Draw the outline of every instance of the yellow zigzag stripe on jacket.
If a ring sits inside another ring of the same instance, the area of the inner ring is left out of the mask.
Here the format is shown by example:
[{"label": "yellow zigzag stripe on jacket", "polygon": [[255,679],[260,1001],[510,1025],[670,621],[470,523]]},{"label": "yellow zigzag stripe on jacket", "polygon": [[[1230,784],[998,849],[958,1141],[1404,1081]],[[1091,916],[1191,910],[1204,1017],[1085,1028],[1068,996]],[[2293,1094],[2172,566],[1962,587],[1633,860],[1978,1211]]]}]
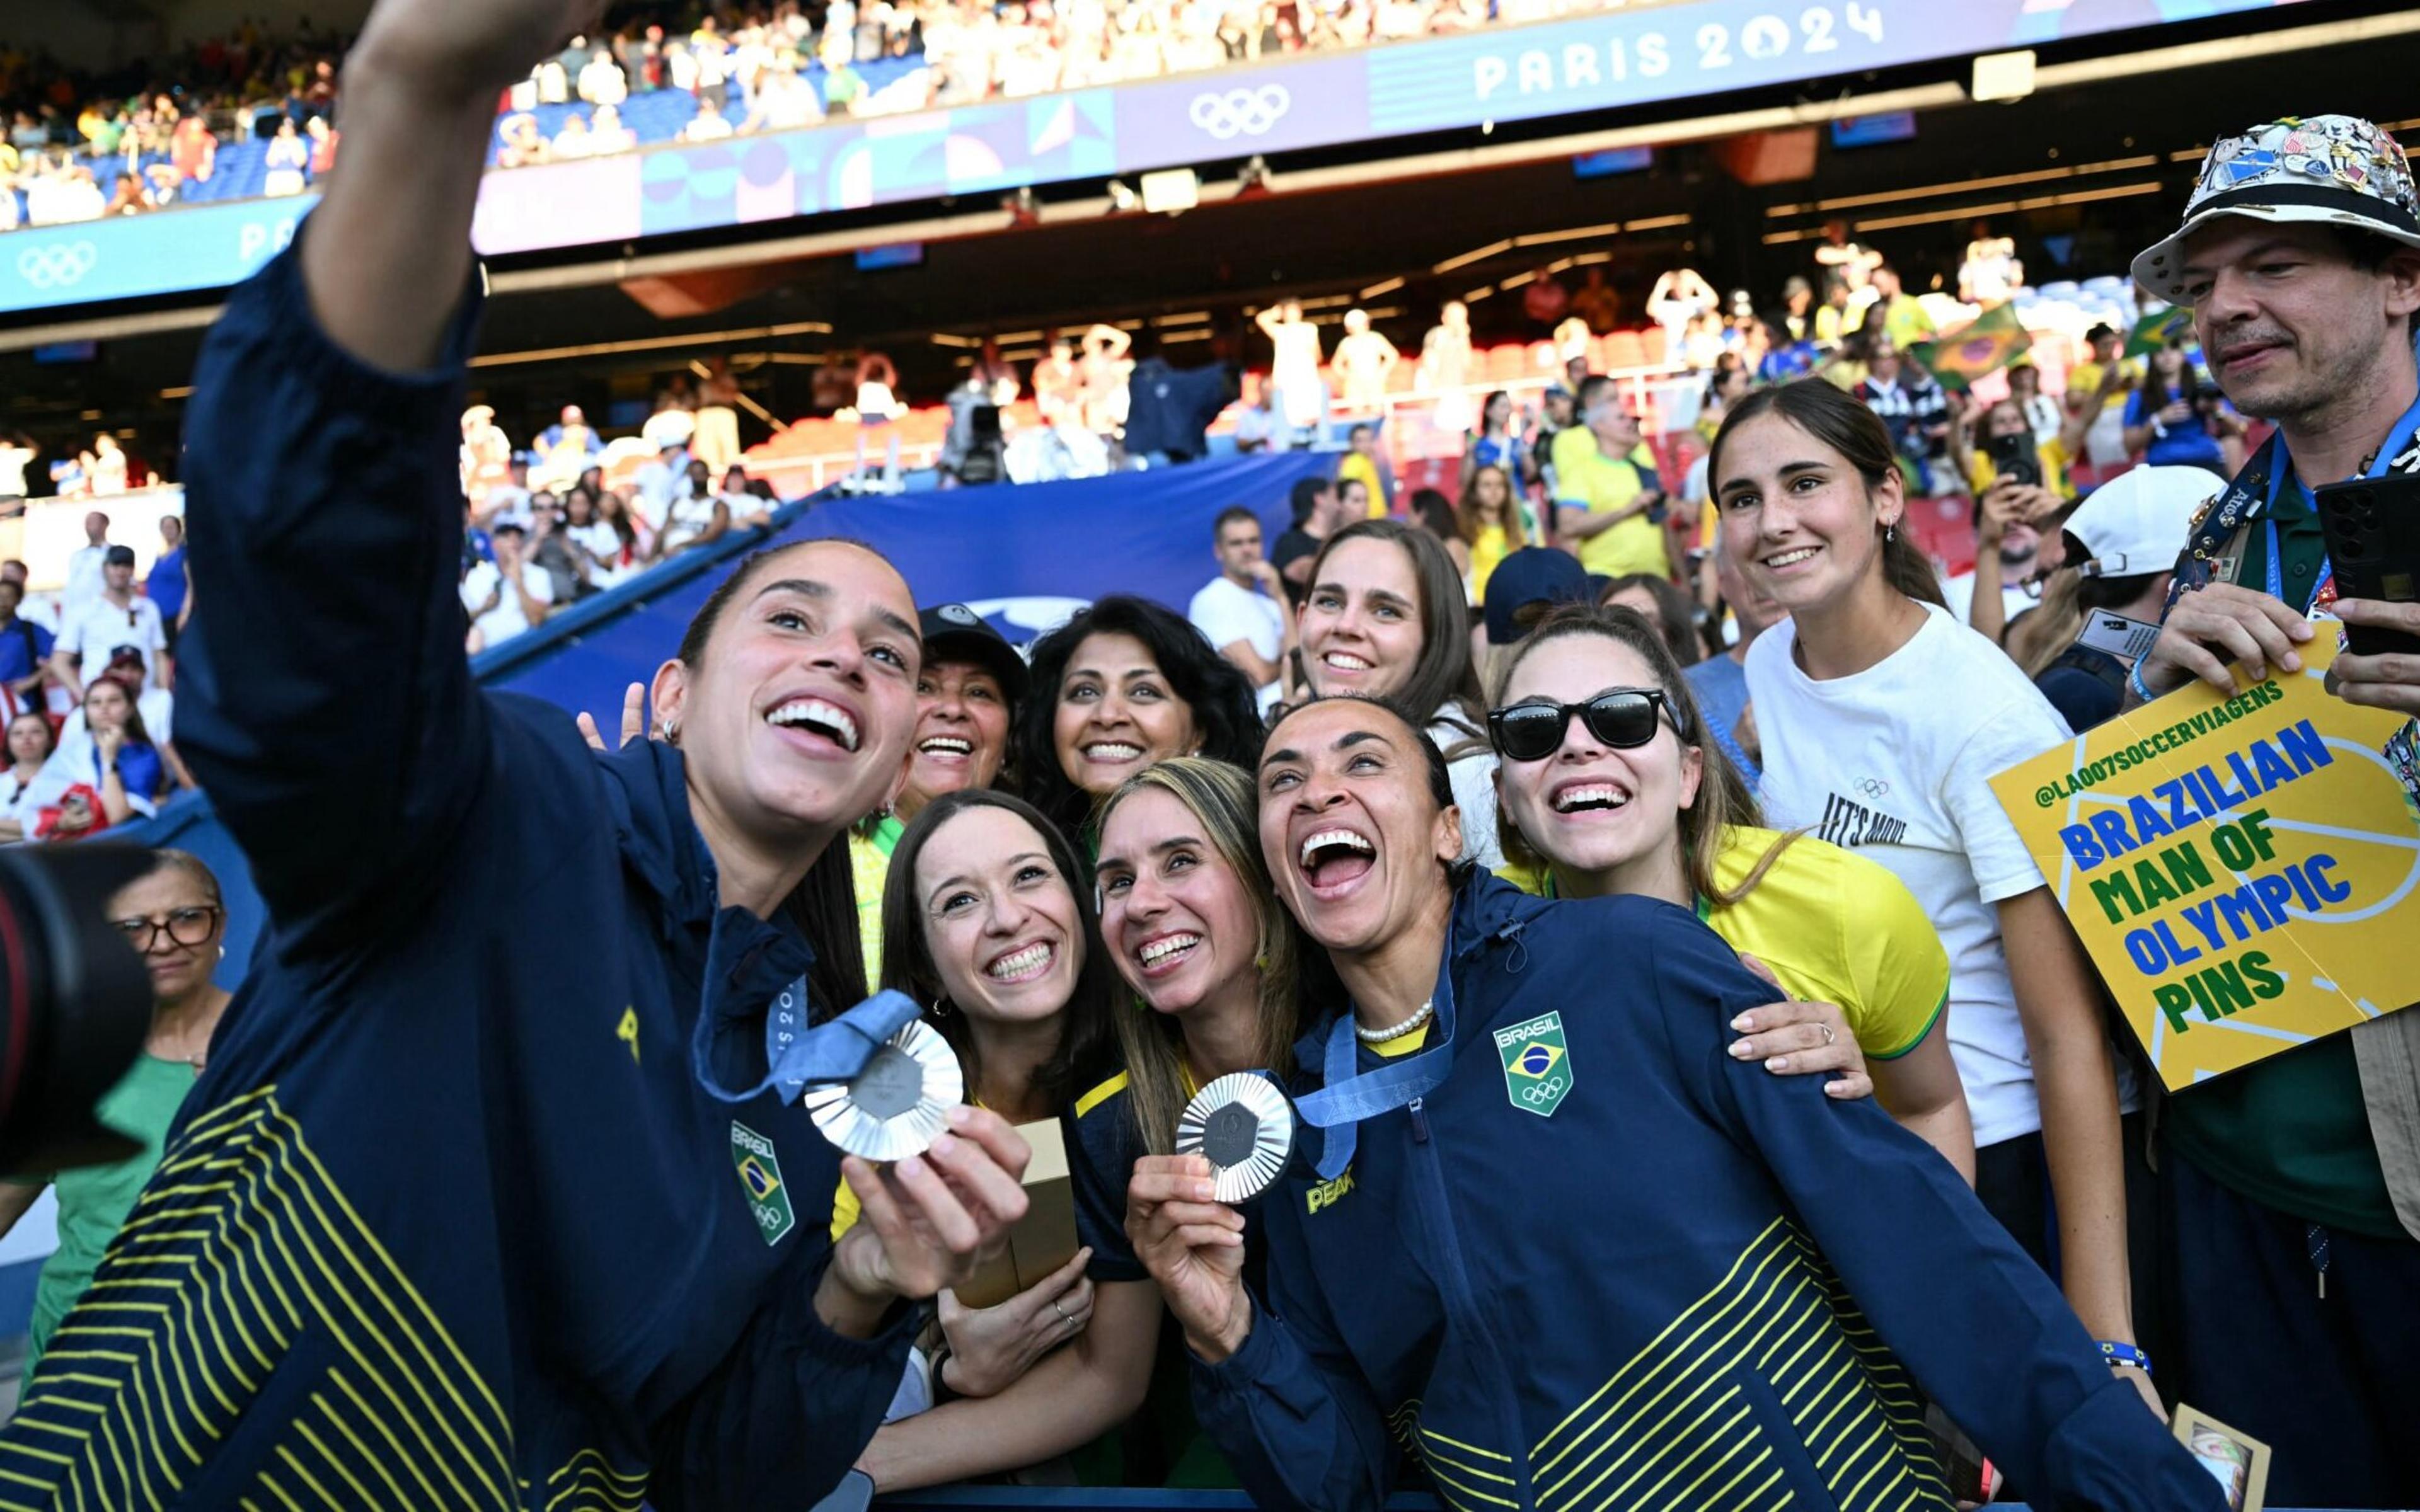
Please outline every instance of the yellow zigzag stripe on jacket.
[{"label": "yellow zigzag stripe on jacket", "polygon": [[[61,1327],[25,1401],[0,1439],[0,1512],[33,1512],[34,1506],[156,1506],[178,1500],[213,1445],[236,1426],[272,1374],[309,1368],[318,1378],[299,1385],[309,1403],[284,1427],[237,1505],[247,1509],[504,1507],[523,1505],[527,1485],[515,1474],[510,1426],[495,1396],[317,1157],[270,1087],[198,1116],[174,1145],[105,1257],[91,1288]],[[636,1508],[645,1476],[618,1472],[589,1450],[549,1480],[553,1510]],[[307,1331],[316,1348],[298,1361],[291,1351]]]},{"label": "yellow zigzag stripe on jacket", "polygon": [[[1951,1506],[1916,1391],[1812,1246],[1786,1218],[1777,1218],[1749,1244],[1722,1281],[1684,1311],[1534,1447],[1529,1462],[1536,1504],[1544,1512],[1722,1512],[1783,1506],[1791,1499],[1780,1457],[1803,1446],[1841,1512],[1884,1512]],[[1798,1445],[1777,1442],[1752,1404],[1769,1390],[1795,1430]]]}]

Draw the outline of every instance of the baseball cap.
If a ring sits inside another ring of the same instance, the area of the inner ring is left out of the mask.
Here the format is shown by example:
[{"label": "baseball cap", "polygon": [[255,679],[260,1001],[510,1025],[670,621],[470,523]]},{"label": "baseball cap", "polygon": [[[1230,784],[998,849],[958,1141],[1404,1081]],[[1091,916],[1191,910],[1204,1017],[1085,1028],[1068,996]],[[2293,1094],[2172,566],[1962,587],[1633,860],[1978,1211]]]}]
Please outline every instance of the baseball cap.
[{"label": "baseball cap", "polygon": [[935,659],[964,660],[985,667],[996,675],[1012,705],[1022,702],[1030,688],[1030,672],[1022,656],[997,628],[964,603],[949,603],[920,609],[920,631],[928,662]]},{"label": "baseball cap", "polygon": [[146,665],[146,656],[139,646],[132,644],[121,644],[112,649],[106,665],[113,670],[122,664],[131,664],[138,668]]},{"label": "baseball cap", "polygon": [[2178,231],[2136,255],[2131,270],[2138,284],[2170,303],[2185,301],[2182,242],[2193,231],[2221,216],[2237,215],[2276,223],[2321,224],[2383,236],[2408,246],[2420,247],[2420,205],[2404,150],[2394,138],[2367,120],[2341,114],[2272,120],[2215,143],[2207,155]]},{"label": "baseball cap", "polygon": [[132,548],[124,545],[112,545],[106,548],[104,562],[105,565],[118,565],[132,566],[135,563],[135,555]]},{"label": "baseball cap", "polygon": [[2137,466],[2094,490],[2069,517],[2062,529],[2083,548],[2068,561],[2086,575],[2111,578],[2137,577],[2171,569],[2187,546],[2195,515],[2215,491],[2213,474],[2195,467]]},{"label": "baseball cap", "polygon": [[1508,645],[1524,639],[1531,626],[1521,618],[1521,611],[1532,605],[1591,601],[1589,576],[1573,555],[1552,548],[1524,547],[1506,555],[1488,578],[1482,609],[1489,645]]}]

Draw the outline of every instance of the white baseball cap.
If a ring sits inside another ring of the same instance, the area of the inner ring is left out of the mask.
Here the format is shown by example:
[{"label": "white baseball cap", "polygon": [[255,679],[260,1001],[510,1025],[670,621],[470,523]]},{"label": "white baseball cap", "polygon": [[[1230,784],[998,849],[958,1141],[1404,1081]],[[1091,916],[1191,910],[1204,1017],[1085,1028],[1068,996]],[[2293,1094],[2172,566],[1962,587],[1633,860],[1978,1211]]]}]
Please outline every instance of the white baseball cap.
[{"label": "white baseball cap", "polygon": [[2405,153],[2395,138],[2368,120],[2340,114],[2270,121],[2217,142],[2207,156],[2178,231],[2136,255],[2131,269],[2135,281],[2171,304],[2186,302],[2182,243],[2193,231],[2214,219],[2232,215],[2274,222],[2317,223],[2377,235],[2420,248],[2420,205]]},{"label": "white baseball cap", "polygon": [[2219,479],[2198,467],[2137,466],[2094,490],[2069,517],[2062,529],[2085,547],[2084,559],[2066,563],[2090,577],[2130,578],[2171,570],[2186,548],[2198,511],[2216,494]]}]

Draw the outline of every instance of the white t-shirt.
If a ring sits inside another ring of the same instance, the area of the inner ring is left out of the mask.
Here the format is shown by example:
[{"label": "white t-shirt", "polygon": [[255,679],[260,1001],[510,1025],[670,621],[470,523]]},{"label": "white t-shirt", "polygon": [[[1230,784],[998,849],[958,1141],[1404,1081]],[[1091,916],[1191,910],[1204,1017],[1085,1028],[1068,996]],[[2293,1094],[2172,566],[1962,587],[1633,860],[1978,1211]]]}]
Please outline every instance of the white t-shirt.
[{"label": "white t-shirt", "polygon": [[[2045,880],[1987,784],[1990,777],[2071,737],[2060,716],[2004,652],[1940,609],[1928,606],[1926,623],[1904,646],[1863,672],[1820,682],[1808,677],[1793,661],[1794,625],[1787,619],[1756,639],[1745,668],[1765,764],[1760,796],[1775,827],[1804,827],[1821,839],[1859,851],[1898,874],[1933,919],[1952,966],[1947,1029],[1971,1111],[1977,1146],[1993,1145],[2040,1130],[2040,1109],[1993,904],[2045,886]],[[2121,1061],[2118,1085],[2124,1106],[2133,1106],[2131,1077]]]},{"label": "white t-shirt", "polygon": [[85,604],[99,597],[105,588],[103,573],[107,546],[89,546],[76,550],[70,557],[59,600],[61,620],[64,624]]},{"label": "white t-shirt", "polygon": [[[499,595],[498,606],[483,614],[478,613],[490,593],[496,591],[504,579],[496,564],[482,559],[470,569],[460,589],[464,608],[477,616],[473,625],[482,633],[485,647],[490,648],[531,628],[519,595],[507,589]],[[529,597],[544,605],[554,602],[551,575],[533,562],[524,562],[520,571]]]},{"label": "white t-shirt", "polygon": [[[25,493],[25,471],[27,464],[38,455],[35,449],[8,444],[0,444],[0,498],[20,497]],[[0,193],[0,200],[10,197]]]},{"label": "white t-shirt", "polygon": [[137,595],[124,609],[98,596],[63,614],[63,626],[54,646],[80,656],[80,676],[86,682],[105,670],[116,648],[131,645],[143,651],[146,683],[156,681],[156,656],[167,646],[159,609],[150,599]]},{"label": "white t-shirt", "polygon": [[668,553],[682,548],[694,541],[712,526],[715,506],[721,501],[713,496],[702,498],[685,494],[672,500],[667,508],[660,528],[664,550]]},{"label": "white t-shirt", "polygon": [[[1971,626],[1975,575],[1969,571],[1943,580],[1942,588],[1950,614],[1962,625]],[[2002,588],[2004,625],[2013,623],[2017,616],[2039,606],[2039,597],[2017,584],[2004,580]]]},{"label": "white t-shirt", "polygon": [[1237,584],[1222,573],[1191,597],[1187,617],[1216,650],[1238,640],[1248,641],[1262,659],[1275,660],[1282,644],[1283,609],[1267,595]]}]

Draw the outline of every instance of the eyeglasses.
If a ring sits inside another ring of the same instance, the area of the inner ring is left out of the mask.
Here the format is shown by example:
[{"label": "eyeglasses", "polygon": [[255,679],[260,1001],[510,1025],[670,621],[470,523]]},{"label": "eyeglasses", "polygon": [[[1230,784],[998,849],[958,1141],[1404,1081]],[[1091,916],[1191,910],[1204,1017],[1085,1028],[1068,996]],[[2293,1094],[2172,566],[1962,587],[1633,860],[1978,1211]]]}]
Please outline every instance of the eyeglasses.
[{"label": "eyeglasses", "polygon": [[1612,687],[1580,703],[1523,702],[1493,710],[1487,715],[1491,737],[1499,755],[1507,761],[1536,762],[1553,755],[1562,745],[1571,717],[1579,716],[1591,734],[1608,748],[1625,749],[1642,747],[1654,738],[1659,715],[1672,722],[1676,736],[1680,732],[1669,697],[1660,689]]},{"label": "eyeglasses", "polygon": [[149,954],[163,933],[176,946],[197,947],[209,942],[225,911],[212,905],[177,909],[163,916],[128,918],[112,921],[112,925],[138,953]]}]

